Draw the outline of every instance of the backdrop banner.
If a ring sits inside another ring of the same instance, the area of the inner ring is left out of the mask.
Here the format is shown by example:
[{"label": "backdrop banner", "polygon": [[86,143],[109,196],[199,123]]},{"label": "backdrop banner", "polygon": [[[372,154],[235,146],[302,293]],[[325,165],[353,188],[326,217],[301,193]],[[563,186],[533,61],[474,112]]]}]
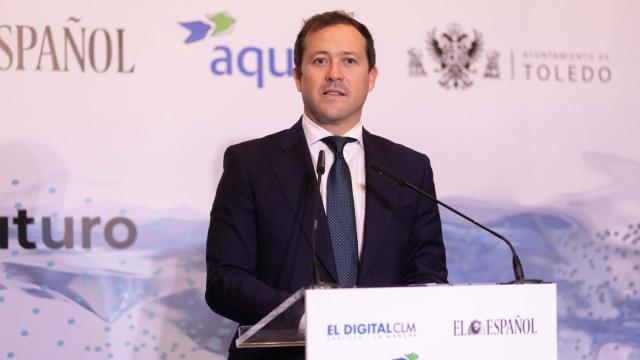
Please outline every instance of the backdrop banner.
[{"label": "backdrop banner", "polygon": [[[320,5],[280,0],[260,4],[247,1],[93,1],[65,0],[52,3],[0,0],[0,315],[0,359],[72,358],[77,359],[223,359],[236,324],[214,314],[204,302],[206,238],[210,212],[226,146],[291,127],[302,113],[302,101],[292,78],[294,39],[304,19],[324,10],[345,9],[369,27],[375,39],[379,77],[363,113],[365,128],[430,156],[439,197],[510,238],[520,251],[527,276],[558,283],[558,357],[562,359],[640,359],[640,281],[640,100],[640,47],[635,46],[640,3],[631,0],[564,2],[545,0],[528,3],[503,0],[471,1],[406,1],[373,6],[370,2],[329,0]],[[512,280],[511,259],[506,245],[441,208],[451,283],[492,283]]]}]

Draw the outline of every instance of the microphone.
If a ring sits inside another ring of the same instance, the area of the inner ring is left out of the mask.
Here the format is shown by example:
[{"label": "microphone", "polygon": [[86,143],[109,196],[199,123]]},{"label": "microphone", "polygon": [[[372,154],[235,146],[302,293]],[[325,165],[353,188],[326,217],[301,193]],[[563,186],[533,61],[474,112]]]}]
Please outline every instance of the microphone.
[{"label": "microphone", "polygon": [[424,191],[415,185],[409,182],[400,176],[389,170],[377,164],[371,164],[370,167],[376,174],[383,176],[395,182],[399,185],[407,187],[426,197],[456,214],[505,242],[509,247],[512,253],[512,261],[515,280],[508,284],[532,284],[543,283],[542,280],[525,278],[523,268],[519,257],[513,245],[507,238],[493,230],[479,223],[473,219],[445,203],[439,200],[434,196]]},{"label": "microphone", "polygon": [[316,169],[316,173],[318,177],[317,186],[315,189],[313,216],[313,224],[311,237],[312,253],[313,259],[312,264],[313,284],[310,288],[330,288],[335,287],[335,285],[324,283],[320,281],[318,266],[318,259],[316,247],[316,243],[318,223],[318,213],[322,203],[320,190],[322,181],[322,177],[325,171],[325,154],[324,150],[320,150],[318,157]]},{"label": "microphone", "polygon": [[321,180],[321,178],[325,171],[325,154],[324,150],[320,150],[317,163],[316,172],[319,178],[318,179],[318,186],[320,186]]}]

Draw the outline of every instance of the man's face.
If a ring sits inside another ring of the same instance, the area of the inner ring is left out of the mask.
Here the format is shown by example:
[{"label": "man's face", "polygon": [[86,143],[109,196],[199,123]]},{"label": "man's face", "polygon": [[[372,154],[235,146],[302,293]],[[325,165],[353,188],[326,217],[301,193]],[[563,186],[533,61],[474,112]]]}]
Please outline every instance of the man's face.
[{"label": "man's face", "polygon": [[305,114],[313,121],[321,125],[349,129],[359,121],[367,94],[374,88],[377,71],[375,67],[369,71],[365,48],[366,40],[353,26],[340,24],[335,25],[307,34],[305,41],[304,53],[302,57],[301,69],[294,69],[294,75],[297,89],[301,92],[304,104]]}]

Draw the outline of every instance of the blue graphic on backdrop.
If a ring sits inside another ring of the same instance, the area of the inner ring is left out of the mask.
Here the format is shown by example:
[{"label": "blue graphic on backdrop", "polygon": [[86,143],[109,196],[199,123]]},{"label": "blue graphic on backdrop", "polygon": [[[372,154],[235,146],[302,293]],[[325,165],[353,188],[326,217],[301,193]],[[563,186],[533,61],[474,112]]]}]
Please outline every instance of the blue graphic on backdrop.
[{"label": "blue graphic on backdrop", "polygon": [[[139,237],[134,246],[124,251],[106,247],[57,251],[43,247],[33,250],[21,250],[17,244],[17,231],[9,230],[10,249],[0,251],[0,313],[17,312],[15,325],[1,327],[0,336],[21,341],[0,341],[0,355],[18,358],[33,344],[51,342],[51,346],[85,358],[126,358],[133,352],[144,358],[204,358],[213,354],[223,356],[235,329],[235,324],[212,313],[204,301],[204,281],[206,274],[204,251],[208,223],[206,219],[189,220],[158,216],[155,220],[138,222]],[[521,254],[527,276],[558,283],[558,346],[560,359],[608,359],[614,354],[621,359],[638,359],[640,355],[640,298],[638,291],[637,275],[640,269],[640,222],[629,222],[623,226],[604,227],[592,224],[578,212],[564,206],[541,208],[502,208],[466,199],[453,201],[456,205],[511,239]],[[442,210],[451,283],[489,283],[512,280],[511,257],[506,244]],[[567,203],[597,214],[597,204],[607,207],[607,199],[618,195],[600,190],[604,197],[581,194],[566,199]],[[637,163],[632,172],[615,167],[609,169],[626,175],[625,179],[638,179],[640,168]],[[42,224],[36,222],[33,226],[34,242],[41,243]],[[38,330],[43,327],[65,331],[45,334],[51,339],[42,339]],[[635,194],[616,182],[614,190]],[[12,207],[0,204],[0,211],[16,210]],[[96,331],[89,339],[85,336],[92,328]],[[21,187],[17,178],[10,187]],[[98,206],[95,201],[85,205],[92,208]],[[126,209],[125,205],[115,205],[113,209]]]},{"label": "blue graphic on backdrop", "polygon": [[198,41],[204,39],[207,33],[211,28],[211,26],[201,21],[194,21],[190,22],[180,23],[182,26],[191,31],[190,35],[185,41],[187,44]]}]

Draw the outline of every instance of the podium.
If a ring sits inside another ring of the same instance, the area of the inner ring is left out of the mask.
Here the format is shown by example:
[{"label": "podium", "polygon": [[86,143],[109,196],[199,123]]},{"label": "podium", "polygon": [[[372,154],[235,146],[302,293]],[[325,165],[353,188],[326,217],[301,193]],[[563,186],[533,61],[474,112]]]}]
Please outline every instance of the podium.
[{"label": "podium", "polygon": [[517,284],[513,285],[437,285],[383,288],[325,289],[299,290],[254,326],[240,327],[236,345],[240,348],[254,347],[306,346],[306,358],[311,360],[352,358],[406,360],[433,359],[557,359],[556,284]]}]

